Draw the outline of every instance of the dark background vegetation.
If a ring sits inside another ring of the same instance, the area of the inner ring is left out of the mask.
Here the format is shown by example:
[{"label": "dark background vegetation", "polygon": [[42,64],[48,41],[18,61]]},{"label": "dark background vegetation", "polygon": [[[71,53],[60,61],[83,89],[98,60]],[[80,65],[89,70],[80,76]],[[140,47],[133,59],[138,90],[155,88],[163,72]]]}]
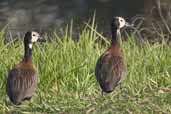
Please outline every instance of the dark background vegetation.
[{"label": "dark background vegetation", "polygon": [[54,27],[57,28],[62,26],[69,22],[72,19],[76,20],[74,22],[82,24],[83,21],[87,21],[93,14],[95,10],[96,12],[96,18],[97,22],[101,28],[105,28],[108,24],[111,18],[114,16],[118,15],[123,16],[129,19],[133,16],[137,15],[138,14],[143,14],[144,10],[144,0],[0,0],[0,24],[2,28],[5,24],[9,24],[9,28],[8,28],[12,33],[16,33],[16,31],[24,31],[24,32],[30,29],[41,29],[46,30],[50,28],[50,27]]},{"label": "dark background vegetation", "polygon": [[[62,27],[66,26],[66,24],[70,23],[72,18],[74,21],[74,29],[80,29],[80,26],[84,25],[83,22],[87,22],[92,16],[96,11],[96,23],[100,31],[108,34],[109,30],[109,24],[112,17],[117,16],[121,16],[125,17],[128,21],[132,21],[135,17],[140,15],[148,19],[143,25],[146,25],[151,28],[151,24],[154,19],[161,21],[160,15],[158,13],[156,2],[160,0],[0,0],[0,27],[3,28],[7,24],[7,33],[6,37],[9,38],[10,36],[15,37],[18,33],[22,33],[30,30],[35,29],[39,31],[49,31],[54,28],[58,30]],[[171,0],[162,0],[161,3],[162,8],[162,12],[167,18],[170,14],[170,8]]]}]

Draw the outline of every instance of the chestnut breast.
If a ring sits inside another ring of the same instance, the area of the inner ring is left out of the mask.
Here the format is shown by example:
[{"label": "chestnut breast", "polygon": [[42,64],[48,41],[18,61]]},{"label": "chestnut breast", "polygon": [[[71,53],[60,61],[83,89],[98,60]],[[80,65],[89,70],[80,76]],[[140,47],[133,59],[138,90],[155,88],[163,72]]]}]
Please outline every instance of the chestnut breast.
[{"label": "chestnut breast", "polygon": [[96,66],[95,70],[95,74],[96,78],[100,85],[101,89],[105,92],[112,92],[113,90],[123,78],[126,71],[126,70],[123,57],[121,51],[119,47],[117,48],[116,46],[115,48],[111,46],[109,49],[104,52],[98,60]]},{"label": "chestnut breast", "polygon": [[12,101],[19,102],[25,99],[26,98],[30,97],[32,96],[34,91],[35,91],[35,88],[37,83],[35,73],[35,71],[32,64],[29,62],[21,62],[21,63],[17,65],[9,72],[7,82],[7,93],[11,100]]}]

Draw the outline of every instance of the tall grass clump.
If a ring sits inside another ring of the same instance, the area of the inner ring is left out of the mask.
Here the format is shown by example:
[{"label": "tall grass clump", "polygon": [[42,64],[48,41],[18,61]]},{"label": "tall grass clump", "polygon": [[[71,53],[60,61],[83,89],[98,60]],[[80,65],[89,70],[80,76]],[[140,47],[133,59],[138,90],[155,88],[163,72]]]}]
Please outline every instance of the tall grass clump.
[{"label": "tall grass clump", "polygon": [[36,114],[55,114],[59,113],[70,114],[112,114],[141,113],[145,114],[154,113],[171,113],[171,47],[164,42],[151,45],[147,42],[144,42],[141,48],[137,46],[134,40],[134,33],[129,37],[127,41],[122,42],[122,49],[127,67],[127,76],[123,84],[123,94],[118,87],[113,93],[102,96],[100,94],[99,86],[95,79],[94,72],[95,65],[98,58],[110,44],[109,41],[96,31],[96,26],[93,19],[92,23],[86,24],[85,28],[80,33],[78,41],[74,41],[72,35],[72,24],[64,30],[65,32],[61,37],[55,32],[50,33],[52,40],[47,43],[34,45],[33,52],[33,62],[37,71],[38,85],[33,98],[30,102],[25,102],[19,106],[15,106],[10,103],[8,98],[5,93],[5,87],[8,70],[12,68],[13,65],[21,61],[24,52],[22,39],[16,43],[10,42],[4,46],[3,41],[3,32],[0,33],[0,71],[1,75],[0,84],[0,113],[17,114],[35,113]]}]

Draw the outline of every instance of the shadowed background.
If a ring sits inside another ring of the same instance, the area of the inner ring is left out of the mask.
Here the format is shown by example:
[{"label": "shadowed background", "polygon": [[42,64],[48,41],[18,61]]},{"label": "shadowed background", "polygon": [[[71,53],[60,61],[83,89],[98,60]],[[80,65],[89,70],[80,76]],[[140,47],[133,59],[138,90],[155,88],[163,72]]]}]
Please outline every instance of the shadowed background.
[{"label": "shadowed background", "polygon": [[[0,24],[1,28],[8,24],[8,34],[7,37],[9,37],[8,35],[12,35],[14,37],[17,33],[21,33],[31,29],[35,29],[41,31],[41,30],[46,31],[50,29],[51,28],[57,28],[62,27],[68,23],[73,19],[75,24],[76,22],[78,25],[82,25],[84,21],[87,21],[93,14],[95,10],[96,14],[96,21],[99,28],[103,31],[108,30],[110,19],[114,16],[121,16],[126,17],[127,20],[130,20],[132,16],[133,17],[137,15],[148,15],[153,7],[156,5],[153,2],[156,0],[0,0]],[[163,3],[169,3],[169,0],[162,0]]]}]

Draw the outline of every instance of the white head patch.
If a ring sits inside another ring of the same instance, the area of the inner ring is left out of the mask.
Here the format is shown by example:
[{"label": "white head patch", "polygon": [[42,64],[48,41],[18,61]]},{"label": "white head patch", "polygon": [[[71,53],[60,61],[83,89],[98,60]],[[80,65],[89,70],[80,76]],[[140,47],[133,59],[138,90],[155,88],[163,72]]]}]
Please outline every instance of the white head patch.
[{"label": "white head patch", "polygon": [[121,17],[117,17],[120,24],[119,28],[120,28],[124,27],[126,23],[125,19]]},{"label": "white head patch", "polygon": [[32,43],[37,41],[38,40],[40,36],[39,33],[35,32],[32,32],[31,37],[32,37],[31,40]]},{"label": "white head patch", "polygon": [[29,44],[29,48],[32,49],[32,45],[34,44],[30,43]]}]

